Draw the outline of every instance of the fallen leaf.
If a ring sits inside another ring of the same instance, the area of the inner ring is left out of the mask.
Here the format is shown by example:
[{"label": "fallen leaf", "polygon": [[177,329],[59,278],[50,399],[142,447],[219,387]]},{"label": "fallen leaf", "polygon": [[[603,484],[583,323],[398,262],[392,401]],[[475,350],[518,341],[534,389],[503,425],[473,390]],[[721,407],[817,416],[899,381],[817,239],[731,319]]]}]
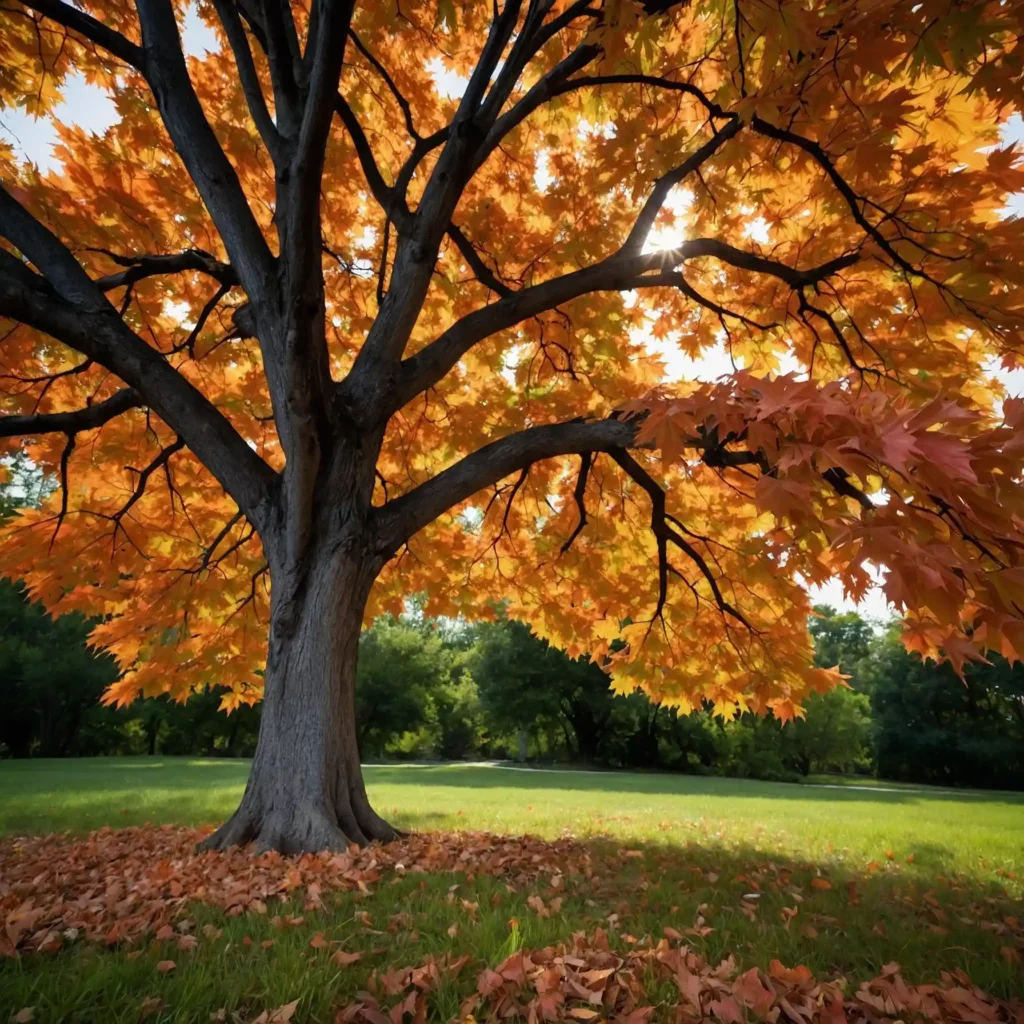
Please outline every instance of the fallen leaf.
[{"label": "fallen leaf", "polygon": [[358,952],[347,952],[343,950],[338,950],[331,956],[331,962],[338,966],[348,966],[355,963],[361,959],[362,954]]},{"label": "fallen leaf", "polygon": [[298,1005],[299,999],[272,1010],[265,1011],[252,1020],[249,1024],[287,1024],[292,1018]]}]

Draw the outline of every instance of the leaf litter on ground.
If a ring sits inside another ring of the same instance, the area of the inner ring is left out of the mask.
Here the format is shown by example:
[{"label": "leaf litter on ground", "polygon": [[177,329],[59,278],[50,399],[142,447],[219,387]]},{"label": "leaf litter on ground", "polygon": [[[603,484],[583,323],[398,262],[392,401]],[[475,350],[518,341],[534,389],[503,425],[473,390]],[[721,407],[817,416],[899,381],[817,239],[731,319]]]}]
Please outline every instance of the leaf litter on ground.
[{"label": "leaf litter on ground", "polygon": [[[207,922],[196,935],[187,911],[197,903],[210,904],[229,916],[257,912],[281,929],[303,926],[305,916],[287,912],[296,899],[315,912],[330,891],[368,894],[387,876],[456,872],[468,877],[489,876],[525,891],[545,885],[546,900],[534,892],[525,902],[538,917],[559,917],[566,878],[596,883],[601,866],[585,842],[463,832],[415,834],[385,846],[293,857],[236,849],[221,853],[196,851],[205,830],[149,826],[117,830],[102,829],[81,840],[61,835],[0,841],[0,955],[49,954],[77,941],[125,948],[153,938],[185,952],[220,938],[221,930]],[[457,1019],[464,1022],[518,1020],[645,1024],[648,1020],[742,1024],[752,1019],[793,1024],[885,1024],[920,1020],[956,1024],[1024,1024],[1024,1002],[1003,1002],[973,986],[963,971],[941,972],[937,984],[908,985],[894,962],[854,991],[842,975],[817,980],[806,966],[786,967],[777,960],[741,970],[731,955],[714,965],[686,943],[705,928],[665,928],[660,939],[625,937],[632,948],[616,953],[605,930],[574,932],[570,941],[533,950],[517,949],[499,964],[479,969],[475,990],[463,1000]],[[432,1018],[429,997],[443,981],[465,973],[471,957],[432,954],[415,964],[374,969],[363,991],[336,1011],[335,1024],[418,1024]],[[363,954],[344,950],[318,930],[307,943],[342,969],[358,962]],[[291,1021],[301,999],[252,1017],[253,1024]],[[460,897],[454,884],[447,897],[472,916],[479,906]],[[369,912],[360,910],[353,915],[370,934],[380,935]],[[156,964],[157,972],[173,974],[178,963],[168,958]],[[811,888],[827,892],[832,883],[815,877]]]}]

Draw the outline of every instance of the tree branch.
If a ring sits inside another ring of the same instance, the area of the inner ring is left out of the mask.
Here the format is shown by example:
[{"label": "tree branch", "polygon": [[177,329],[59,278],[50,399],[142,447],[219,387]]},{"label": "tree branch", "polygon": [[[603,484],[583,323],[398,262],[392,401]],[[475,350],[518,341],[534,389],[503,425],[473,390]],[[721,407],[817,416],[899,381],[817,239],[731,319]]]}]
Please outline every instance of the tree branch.
[{"label": "tree branch", "polygon": [[[278,475],[246,443],[218,409],[141,338],[132,332],[72,258],[72,262],[92,290],[80,304],[71,301],[17,258],[0,249],[0,316],[7,316],[55,338],[116,375],[140,395],[147,406],[175,430],[256,525],[264,525],[277,495]],[[37,230],[49,234],[41,224]]]},{"label": "tree branch", "polygon": [[213,0],[214,6],[223,26],[237,66],[240,80],[250,114],[276,166],[280,166],[285,158],[285,142],[269,112],[253,59],[244,27],[234,0]]},{"label": "tree branch", "polygon": [[608,452],[612,458],[649,496],[652,506],[651,528],[657,541],[659,556],[659,598],[652,621],[660,616],[667,599],[667,579],[669,568],[667,557],[667,546],[669,541],[686,554],[707,582],[719,611],[730,615],[753,632],[753,627],[743,614],[724,598],[719,585],[706,561],[694,547],[671,526],[666,511],[665,492],[642,466],[626,451],[622,449]]},{"label": "tree branch", "polygon": [[319,272],[321,232],[319,217],[320,188],[328,136],[336,103],[345,47],[355,0],[315,0],[311,12],[310,38],[307,44],[306,62],[311,64],[307,93],[294,156],[289,190],[291,195],[289,214],[292,220],[288,234],[291,243],[289,258],[293,275]]},{"label": "tree branch", "polygon": [[262,294],[273,277],[274,259],[248,203],[236,173],[214,135],[188,75],[171,0],[136,0],[145,51],[144,73],[154,93],[163,122],[215,224],[242,285],[250,295]]},{"label": "tree branch", "polygon": [[388,558],[414,534],[452,507],[490,485],[541,460],[562,455],[625,448],[633,443],[637,431],[634,424],[621,418],[586,422],[581,420],[526,429],[484,446],[404,495],[384,504],[374,514],[378,551]]},{"label": "tree branch", "polygon": [[[302,66],[299,43],[290,7],[286,0],[244,0],[243,11],[251,29],[259,28],[258,40],[266,51],[273,86],[278,128],[287,137],[293,137],[301,120],[302,102],[300,85],[297,75]],[[259,8],[258,14],[253,10],[254,6]]]},{"label": "tree branch", "polygon": [[579,514],[578,522],[572,533],[562,545],[561,550],[563,554],[569,550],[576,539],[586,526],[588,521],[588,516],[585,501],[587,485],[591,468],[593,464],[594,456],[591,451],[581,452],[581,463],[574,491],[574,498]]},{"label": "tree branch", "polygon": [[123,413],[144,406],[143,397],[134,389],[126,388],[117,392],[108,399],[82,409],[70,412],[26,415],[9,415],[0,417],[0,437],[33,436],[50,433],[62,433],[71,436],[83,431],[97,429]]},{"label": "tree branch", "polygon": [[339,92],[334,98],[334,109],[351,138],[357,157],[371,193],[380,206],[401,229],[407,226],[410,214],[403,197],[388,185],[381,174],[368,139],[351,107]]},{"label": "tree branch", "polygon": [[680,275],[673,269],[689,259],[709,256],[737,268],[778,278],[795,290],[822,280],[859,261],[859,253],[847,254],[803,271],[737,248],[715,239],[693,239],[673,250],[635,255],[620,251],[597,264],[516,292],[465,316],[418,353],[402,362],[394,392],[395,408],[399,408],[421,391],[437,382],[479,341],[539,313],[586,294],[604,290],[630,290],[635,288],[670,285],[678,286]]},{"label": "tree branch", "polygon": [[354,29],[350,28],[349,34],[356,48],[369,63],[383,80],[402,111],[407,130],[412,138],[417,142],[421,141],[421,137],[415,128],[410,103],[400,90],[391,75],[383,65],[362,42]]},{"label": "tree branch", "polygon": [[125,257],[103,250],[108,257],[127,269],[94,280],[96,287],[105,292],[124,286],[130,285],[148,277],[187,271],[201,272],[211,276],[228,289],[239,282],[231,266],[200,250],[191,249],[180,253],[166,255],[146,254]]},{"label": "tree branch", "polygon": [[20,0],[24,5],[57,22],[87,40],[106,50],[123,62],[141,71],[144,63],[144,54],[142,49],[122,35],[86,13],[71,5],[60,0]]},{"label": "tree branch", "polygon": [[640,253],[671,190],[700,168],[728,141],[740,132],[744,123],[738,118],[731,121],[691,154],[687,159],[658,178],[622,248],[625,252]]},{"label": "tree branch", "polygon": [[448,234],[479,281],[496,294],[507,297],[515,295],[515,290],[504,284],[490,268],[485,264],[472,243],[457,225],[450,223],[448,227]]}]

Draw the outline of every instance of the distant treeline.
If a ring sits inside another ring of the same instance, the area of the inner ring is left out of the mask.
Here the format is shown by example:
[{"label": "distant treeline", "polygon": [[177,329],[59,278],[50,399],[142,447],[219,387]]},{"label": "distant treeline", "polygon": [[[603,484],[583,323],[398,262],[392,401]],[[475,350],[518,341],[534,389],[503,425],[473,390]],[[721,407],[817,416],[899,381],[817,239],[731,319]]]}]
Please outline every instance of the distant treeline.
[{"label": "distant treeline", "polygon": [[[643,694],[613,695],[603,672],[585,659],[573,660],[530,633],[525,625],[505,620],[476,624],[434,621],[415,610],[399,619],[382,617],[362,636],[357,687],[359,744],[364,759],[465,758],[536,759],[784,780],[821,772],[853,772],[918,782],[1024,788],[1024,670],[1001,660],[969,667],[966,681],[903,650],[894,628],[879,632],[854,614],[823,608],[812,626],[819,665],[839,665],[850,677],[850,685],[809,699],[806,718],[787,725],[749,715],[728,722],[707,710],[685,715],[655,705]],[[0,756],[20,758],[131,754],[250,756],[255,749],[260,709],[247,706],[229,715],[219,711],[220,692],[215,685],[182,705],[163,697],[138,700],[126,709],[102,707],[98,696],[118,675],[112,659],[87,649],[88,623],[77,613],[53,619],[15,583],[0,580]]]},{"label": "distant treeline", "polygon": [[[728,722],[707,709],[686,715],[655,705],[644,694],[614,695],[602,670],[585,660],[573,660],[532,635],[524,624],[503,619],[475,624],[432,620],[415,611],[399,619],[379,618],[362,637],[357,692],[360,748],[364,759],[465,758],[537,759],[794,781],[813,772],[865,773],[891,779],[949,785],[1024,788],[1024,670],[997,658],[991,665],[971,665],[963,682],[947,667],[927,663],[903,650],[894,628],[878,631],[855,614],[822,609],[812,626],[820,665],[839,665],[850,677],[850,686],[810,698],[804,718],[788,725],[748,715]],[[219,710],[220,692],[215,685],[183,705],[163,698],[139,700],[123,710],[100,705],[99,696],[118,673],[112,660],[85,647],[89,624],[77,613],[53,619],[27,597],[20,583],[0,580],[0,757],[47,757],[130,754],[250,756],[255,749],[260,707],[244,707],[229,715]]]}]

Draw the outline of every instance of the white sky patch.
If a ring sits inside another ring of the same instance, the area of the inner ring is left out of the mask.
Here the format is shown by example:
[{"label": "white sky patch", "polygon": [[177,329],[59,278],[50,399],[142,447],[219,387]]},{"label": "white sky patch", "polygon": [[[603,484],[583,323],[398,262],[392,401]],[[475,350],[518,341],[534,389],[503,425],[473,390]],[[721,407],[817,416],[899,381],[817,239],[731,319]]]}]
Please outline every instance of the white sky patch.
[{"label": "white sky patch", "polygon": [[686,217],[694,198],[693,191],[678,185],[669,192],[663,205],[663,210],[674,218],[674,223],[657,225],[649,233],[643,249],[644,253],[676,249],[687,237]]},{"label": "white sky patch", "polygon": [[54,147],[59,141],[55,121],[76,125],[95,134],[102,134],[120,119],[111,96],[106,90],[86,82],[84,75],[74,74],[68,76],[60,89],[64,100],[54,108],[53,115],[39,118],[33,117],[22,109],[9,108],[0,110],[0,136],[12,144],[18,159],[36,164],[42,173],[61,169],[61,163],[54,154]]},{"label": "white sky patch", "polygon": [[523,344],[516,344],[505,353],[503,361],[503,367],[501,371],[501,375],[511,387],[515,387],[516,383],[516,373],[522,356],[527,349],[527,346]]},{"label": "white sky patch", "polygon": [[370,248],[376,244],[378,233],[377,228],[372,225],[366,225],[361,234],[354,239],[353,243],[356,248]]},{"label": "white sky patch", "polygon": [[205,53],[219,53],[220,45],[216,32],[207,25],[199,15],[196,3],[192,1],[188,8],[181,29],[182,47],[187,56],[203,57]]},{"label": "white sky patch", "polygon": [[550,168],[550,161],[548,149],[540,149],[535,154],[535,163],[534,182],[537,189],[543,193],[547,192],[556,179]]},{"label": "white sky patch", "polygon": [[189,319],[191,311],[191,307],[188,303],[180,301],[165,301],[162,312],[166,316],[178,321],[184,327],[194,326],[194,323]]},{"label": "white sky patch", "polygon": [[743,231],[744,237],[748,238],[761,245],[767,245],[770,241],[770,229],[767,220],[761,216],[753,218],[746,223]]},{"label": "white sky patch", "polygon": [[1011,398],[1017,398],[1024,397],[1024,368],[1009,370],[1002,368],[999,357],[992,357],[982,366],[985,373],[1001,382],[1006,391],[1006,397]]},{"label": "white sky patch", "polygon": [[[706,349],[695,359],[680,348],[680,334],[672,331],[665,339],[658,339],[649,335],[648,331],[642,329],[633,333],[633,340],[643,343],[649,352],[660,357],[665,365],[665,380],[670,383],[685,380],[711,383],[734,372],[734,366],[724,341],[720,342],[712,348]],[[739,367],[743,364],[738,359],[735,367]]]},{"label": "white sky patch", "polygon": [[425,67],[433,79],[436,90],[443,97],[447,99],[460,99],[468,86],[469,79],[446,67],[441,57],[436,57],[426,62]]},{"label": "white sky patch", "polygon": [[896,614],[896,608],[888,602],[882,589],[883,573],[879,568],[869,563],[865,565],[876,584],[868,589],[862,601],[855,601],[845,595],[842,580],[833,579],[822,585],[808,587],[807,590],[814,604],[830,605],[840,611],[854,611],[867,619],[884,622]]},{"label": "white sky patch", "polygon": [[610,121],[597,124],[593,124],[585,119],[581,119],[577,126],[577,135],[580,139],[597,138],[602,138],[608,140],[614,138],[617,133],[615,123]]}]

